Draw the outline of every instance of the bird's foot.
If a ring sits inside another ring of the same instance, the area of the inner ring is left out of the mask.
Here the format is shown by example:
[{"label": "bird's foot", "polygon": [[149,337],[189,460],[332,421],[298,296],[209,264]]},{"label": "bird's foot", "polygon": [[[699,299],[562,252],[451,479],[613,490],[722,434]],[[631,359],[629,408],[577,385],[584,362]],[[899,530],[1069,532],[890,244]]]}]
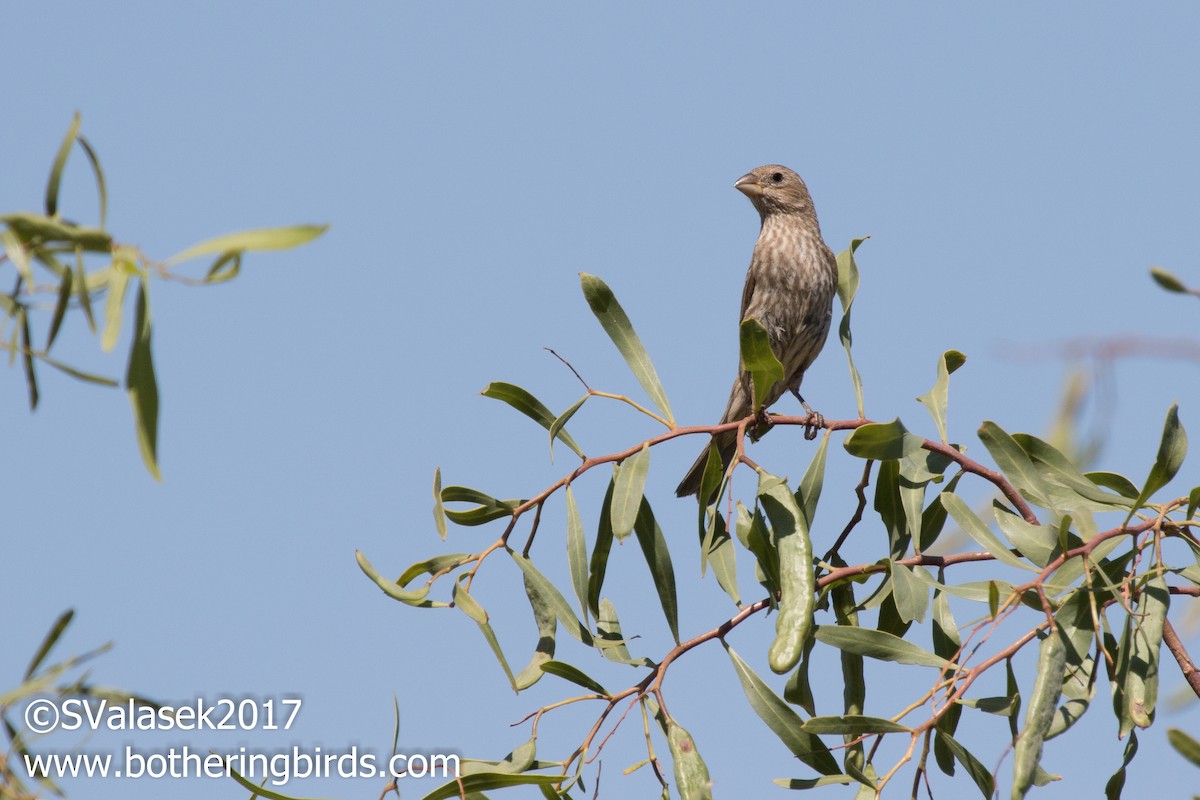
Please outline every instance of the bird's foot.
[{"label": "bird's foot", "polygon": [[801,400],[802,405],[808,414],[808,418],[804,424],[804,435],[805,439],[810,441],[816,438],[820,429],[824,427],[825,421],[823,415],[813,409],[805,402]]}]

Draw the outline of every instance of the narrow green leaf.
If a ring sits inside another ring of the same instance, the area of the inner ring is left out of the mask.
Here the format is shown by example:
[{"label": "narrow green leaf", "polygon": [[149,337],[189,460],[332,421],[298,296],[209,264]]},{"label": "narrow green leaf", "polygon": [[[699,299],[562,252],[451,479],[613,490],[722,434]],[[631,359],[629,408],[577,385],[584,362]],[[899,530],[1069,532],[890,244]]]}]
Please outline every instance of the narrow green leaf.
[{"label": "narrow green leaf", "polygon": [[567,516],[566,533],[567,557],[572,586],[581,606],[581,610],[585,623],[589,616],[588,597],[588,555],[582,520],[577,505],[572,488],[570,484],[565,487]]},{"label": "narrow green leaf", "polygon": [[1124,509],[1130,506],[1129,496],[1104,491],[1096,482],[1084,475],[1074,463],[1049,443],[1028,434],[1016,433],[1011,437],[1026,453],[1045,479],[1078,495],[1080,499],[1087,501],[1083,507],[1096,511]]},{"label": "narrow green leaf", "polygon": [[112,270],[109,277],[104,311],[105,321],[103,332],[101,338],[101,347],[104,352],[110,352],[114,348],[120,333],[123,315],[123,304],[129,277],[126,272],[119,270]]},{"label": "narrow green leaf", "polygon": [[589,564],[590,570],[588,586],[588,605],[594,615],[599,615],[599,605],[609,557],[613,541],[613,534],[610,509],[614,490],[614,481],[610,479],[601,508],[597,529],[597,533]]},{"label": "narrow green leaf", "polygon": [[454,606],[465,613],[470,619],[476,623],[497,660],[514,691],[519,691],[514,675],[491,625],[486,611],[468,593],[464,588],[461,581],[456,581],[452,590],[452,598]]},{"label": "narrow green leaf", "polygon": [[828,785],[839,784],[843,785],[851,783],[854,779],[846,775],[831,775],[813,779],[774,779],[773,782],[785,789],[798,790],[808,790]]},{"label": "narrow green leaf", "polygon": [[576,684],[584,688],[601,695],[608,696],[609,692],[598,682],[579,669],[567,663],[559,661],[548,661],[541,665],[542,671]]},{"label": "narrow green leaf", "polygon": [[1011,436],[993,422],[985,421],[977,432],[978,436],[988,450],[1000,470],[1027,499],[1044,508],[1053,505],[1047,499],[1049,495],[1042,478],[1023,449]]},{"label": "narrow green leaf", "polygon": [[947,443],[947,436],[946,417],[948,401],[949,376],[965,362],[967,356],[956,350],[948,350],[943,353],[938,362],[937,369],[937,378],[933,387],[925,394],[915,399],[925,405],[933,418],[942,442]]},{"label": "narrow green leaf", "polygon": [[[634,527],[640,547],[646,560],[665,617],[675,642],[679,644],[678,617],[678,604],[675,577],[665,537],[653,513],[649,503],[643,496]],[[579,532],[582,536],[582,525]]]},{"label": "narrow green leaf", "polygon": [[859,458],[881,460],[893,460],[906,457],[921,449],[924,441],[921,437],[909,433],[901,421],[897,418],[888,423],[871,423],[857,428],[845,440],[843,445],[850,454]]},{"label": "narrow green leaf", "polygon": [[465,511],[457,511],[443,508],[446,516],[450,521],[463,526],[476,526],[501,518],[511,516],[514,509],[523,503],[520,499],[499,500],[479,491],[459,486],[444,487],[441,493],[443,504],[453,502],[472,502],[480,504],[475,508]]},{"label": "narrow green leaf", "polygon": [[407,591],[401,588],[400,584],[381,575],[373,566],[361,551],[356,551],[356,560],[361,570],[387,595],[405,604],[421,607],[447,607],[448,603],[428,600],[429,587],[425,586],[415,591]]},{"label": "narrow green leaf", "polygon": [[451,569],[465,562],[471,558],[473,554],[461,553],[442,554],[413,564],[396,580],[401,587],[406,586],[417,577],[424,574],[432,575],[445,569]]},{"label": "narrow green leaf", "polygon": [[816,510],[822,492],[828,445],[833,432],[827,429],[801,481],[797,495],[797,502],[803,513],[809,531],[813,530]]},{"label": "narrow green leaf", "polygon": [[222,254],[215,260],[206,273],[204,281],[209,284],[223,283],[233,279],[240,274],[242,251],[234,251]]},{"label": "narrow green leaf", "polygon": [[[556,421],[555,415],[539,400],[523,388],[506,382],[492,382],[480,393],[484,396],[502,401],[533,420],[548,431]],[[583,453],[571,437],[560,425],[555,435],[578,456],[583,457]]]},{"label": "narrow green leaf", "polygon": [[997,501],[993,503],[993,514],[1001,530],[1022,554],[1039,567],[1044,568],[1059,552],[1057,531],[1052,526],[1032,525],[1020,517],[1009,512],[1005,506]]},{"label": "narrow green leaf", "polygon": [[722,642],[733,664],[736,673],[752,709],[793,754],[806,764],[824,775],[838,775],[842,772],[836,761],[818,737],[804,729],[804,722],[794,710],[767,685],[727,643]]},{"label": "narrow green leaf", "polygon": [[261,798],[264,800],[320,800],[316,798],[299,798],[273,791],[262,785],[251,782],[230,766],[229,769],[229,775],[234,781],[245,789],[251,792],[251,798]]},{"label": "narrow green leaf", "polygon": [[1186,515],[1187,520],[1193,518],[1198,507],[1200,507],[1200,486],[1198,486],[1193,488],[1189,494],[1189,498]]},{"label": "narrow green leaf", "polygon": [[[550,452],[551,458],[553,461],[553,445],[554,441],[563,431],[566,424],[592,395],[586,393],[583,397],[554,419],[548,429],[549,434]],[[578,453],[582,458],[582,454]]]},{"label": "narrow green leaf", "polygon": [[845,651],[879,660],[945,669],[954,667],[952,663],[910,642],[886,632],[864,628],[855,628],[840,626],[819,625],[814,627],[814,634],[818,641]]},{"label": "narrow green leaf", "polygon": [[1173,748],[1194,765],[1200,767],[1200,742],[1179,728],[1167,728],[1167,735],[1168,741]]},{"label": "narrow green leaf", "polygon": [[32,679],[40,666],[69,626],[73,618],[74,610],[70,609],[61,614],[55,621],[45,636],[31,660],[23,676],[24,682]]},{"label": "narrow green leaf", "polygon": [[536,739],[531,738],[513,750],[500,761],[487,761],[472,759],[460,759],[459,776],[477,775],[484,773],[514,775],[525,772],[535,765],[536,753]]},{"label": "narrow green leaf", "polygon": [[943,505],[951,516],[964,532],[982,546],[991,554],[1005,563],[1018,568],[1036,572],[1037,570],[1026,561],[1012,553],[1008,546],[1001,542],[958,495],[942,491],[939,497]]},{"label": "narrow green leaf", "polygon": [[1132,500],[1138,496],[1138,488],[1126,477],[1116,473],[1099,471],[1085,472],[1085,477],[1094,484],[1111,490],[1125,498]]},{"label": "narrow green leaf", "polygon": [[104,228],[106,223],[107,205],[107,193],[105,177],[96,153],[87,139],[81,135],[77,135],[77,141],[83,150],[91,165],[97,184],[99,207],[99,227]]},{"label": "narrow green leaf", "polygon": [[854,256],[857,249],[868,236],[852,240],[848,249],[837,255],[838,277],[837,293],[843,310],[843,317],[839,325],[839,337],[845,351],[853,387],[855,392],[859,418],[865,417],[862,383],[861,377],[852,359],[851,308],[859,286],[859,273]]},{"label": "narrow green leaf", "polygon": [[909,568],[889,560],[888,567],[892,582],[893,597],[901,620],[907,623],[915,620],[923,623],[929,601],[928,587],[922,582],[916,579]]},{"label": "narrow green leaf", "polygon": [[952,737],[948,734],[938,731],[938,736],[950,750],[958,761],[967,771],[985,799],[991,798],[995,788],[994,780],[989,770],[972,754]]},{"label": "narrow green leaf", "polygon": [[18,238],[10,228],[0,229],[0,244],[22,280],[31,292],[34,288],[35,278],[24,246]]},{"label": "narrow green leaf", "polygon": [[1134,510],[1141,507],[1153,494],[1170,482],[1181,466],[1187,451],[1187,438],[1186,433],[1178,418],[1178,404],[1174,402],[1168,410],[1158,451],[1155,462],[1145,483],[1134,504],[1134,509],[1129,512],[1129,519],[1133,516]]},{"label": "narrow green leaf", "polygon": [[803,723],[803,729],[810,733],[820,735],[841,735],[860,736],[865,734],[912,733],[911,728],[887,719],[858,715],[847,715],[843,716],[827,716],[813,717]]},{"label": "narrow green leaf", "polygon": [[442,496],[442,487],[440,467],[435,469],[435,475],[433,487],[434,505],[433,510],[433,514],[435,522],[435,528],[441,540],[445,541],[447,536],[447,524],[444,506]]},{"label": "narrow green leaf", "polygon": [[58,214],[58,197],[62,174],[67,160],[78,134],[81,120],[80,115],[77,111],[72,122],[60,146],[53,164],[47,187],[45,202],[46,214],[52,217]]},{"label": "narrow green leaf", "polygon": [[647,352],[636,334],[628,317],[608,286],[597,276],[580,273],[582,289],[590,308],[623,357],[643,389],[668,422],[673,424],[674,420],[663,388]]},{"label": "narrow green leaf", "polygon": [[598,633],[596,646],[601,650],[601,654],[607,659],[614,662],[636,666],[654,667],[655,665],[651,660],[643,657],[633,657],[627,648],[615,607],[608,598],[603,598],[599,603],[597,622],[597,629]]},{"label": "narrow green leaf", "polygon": [[113,249],[112,237],[105,231],[98,228],[83,226],[34,213],[19,212],[0,215],[0,223],[6,224],[26,243],[37,240],[42,244],[73,244],[88,252],[107,253]]},{"label": "narrow green leaf", "polygon": [[743,369],[750,373],[752,381],[752,408],[757,413],[764,403],[763,398],[767,397],[771,387],[784,378],[784,371],[782,365],[771,348],[770,342],[766,329],[758,319],[749,318],[742,321],[740,328],[740,356]]},{"label": "narrow green leaf", "polygon": [[147,470],[157,480],[161,480],[157,451],[159,396],[152,354],[152,326],[145,279],[139,280],[134,332],[125,379],[125,387],[131,401],[140,451]]},{"label": "narrow green leaf", "polygon": [[167,259],[165,264],[170,265],[203,255],[251,251],[283,250],[297,247],[312,241],[328,230],[329,225],[299,225],[293,226],[248,230],[219,236],[199,243]]},{"label": "narrow green leaf", "polygon": [[1106,800],[1120,800],[1126,779],[1127,768],[1136,755],[1138,748],[1136,732],[1131,732],[1123,753],[1122,764],[1106,784],[1105,791]]},{"label": "narrow green leaf", "polygon": [[41,361],[77,379],[87,382],[108,387],[116,387],[120,384],[115,380],[107,377],[84,372],[64,363],[43,354],[39,356]]},{"label": "narrow green leaf", "polygon": [[36,410],[39,400],[39,392],[34,362],[33,347],[28,318],[25,308],[22,307],[18,316],[18,322],[20,333],[23,366],[26,378],[30,406],[31,410]]},{"label": "narrow green leaf", "polygon": [[741,602],[736,573],[736,555],[731,537],[728,532],[724,517],[715,506],[709,506],[706,512],[707,521],[700,544],[702,557],[701,566],[701,575],[710,563],[713,568],[713,573],[721,587],[736,605],[740,607]]},{"label": "narrow green leaf", "polygon": [[539,635],[538,642],[529,663],[514,678],[514,684],[518,692],[531,686],[543,676],[541,665],[553,659],[556,647],[557,618],[549,600],[542,595],[525,575],[524,583]]},{"label": "narrow green leaf", "polygon": [[553,610],[559,621],[571,636],[588,646],[594,646],[592,635],[574,614],[565,598],[558,590],[533,564],[530,560],[513,551],[509,551],[511,557],[522,570],[537,592],[542,595]]},{"label": "narrow green leaf", "polygon": [[82,253],[82,248],[75,247],[76,258],[73,282],[76,288],[77,297],[86,319],[91,332],[95,334],[96,328],[95,320],[91,304],[90,290],[87,283]]},{"label": "narrow green leaf", "polygon": [[70,270],[66,270],[61,277],[55,308],[50,323],[45,350],[47,354],[55,342],[71,298],[73,282],[73,274]]},{"label": "narrow green leaf", "polygon": [[482,797],[481,793],[487,790],[508,788],[513,786],[528,785],[543,787],[551,787],[566,780],[561,774],[545,775],[524,774],[516,775],[493,772],[467,775],[450,781],[424,796],[421,800],[451,800],[465,796],[470,800],[477,800]]},{"label": "narrow green leaf", "polygon": [[638,453],[624,460],[616,470],[611,506],[611,519],[614,537],[620,542],[632,533],[642,502],[650,461],[649,443],[644,443]]},{"label": "narrow green leaf", "polygon": [[1150,268],[1150,274],[1152,278],[1161,288],[1174,293],[1188,293],[1189,291],[1185,285],[1172,273],[1160,267],[1154,266]]}]

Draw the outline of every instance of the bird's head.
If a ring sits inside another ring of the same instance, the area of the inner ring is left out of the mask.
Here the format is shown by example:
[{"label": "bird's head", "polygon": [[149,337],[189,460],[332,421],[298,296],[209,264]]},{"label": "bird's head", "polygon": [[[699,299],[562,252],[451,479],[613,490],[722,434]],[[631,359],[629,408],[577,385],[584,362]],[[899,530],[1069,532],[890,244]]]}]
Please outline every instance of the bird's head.
[{"label": "bird's head", "polygon": [[743,176],[733,186],[746,195],[763,216],[774,213],[798,213],[811,212],[813,207],[812,199],[804,182],[797,173],[786,167],[775,164],[759,166]]}]

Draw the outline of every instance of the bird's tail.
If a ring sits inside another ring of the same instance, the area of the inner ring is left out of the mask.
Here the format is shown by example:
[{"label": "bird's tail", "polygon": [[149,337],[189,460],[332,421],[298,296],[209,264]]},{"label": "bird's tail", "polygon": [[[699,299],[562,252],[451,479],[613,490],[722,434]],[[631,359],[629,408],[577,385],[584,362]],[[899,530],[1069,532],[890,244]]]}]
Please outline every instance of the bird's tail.
[{"label": "bird's tail", "polygon": [[[676,490],[677,497],[685,497],[698,494],[704,474],[710,448],[705,448],[700,454],[679,485]],[[716,447],[720,456],[722,468],[726,468],[736,451],[736,431],[726,431],[715,436],[710,447]]]}]

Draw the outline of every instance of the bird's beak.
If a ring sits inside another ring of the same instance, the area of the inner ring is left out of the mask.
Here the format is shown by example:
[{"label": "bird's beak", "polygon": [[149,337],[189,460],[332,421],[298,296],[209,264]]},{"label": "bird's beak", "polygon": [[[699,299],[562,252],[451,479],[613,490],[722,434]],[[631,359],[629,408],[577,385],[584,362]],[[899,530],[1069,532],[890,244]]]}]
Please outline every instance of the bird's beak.
[{"label": "bird's beak", "polygon": [[734,187],[751,199],[757,198],[763,196],[763,189],[757,177],[752,173],[747,173],[735,182]]}]

